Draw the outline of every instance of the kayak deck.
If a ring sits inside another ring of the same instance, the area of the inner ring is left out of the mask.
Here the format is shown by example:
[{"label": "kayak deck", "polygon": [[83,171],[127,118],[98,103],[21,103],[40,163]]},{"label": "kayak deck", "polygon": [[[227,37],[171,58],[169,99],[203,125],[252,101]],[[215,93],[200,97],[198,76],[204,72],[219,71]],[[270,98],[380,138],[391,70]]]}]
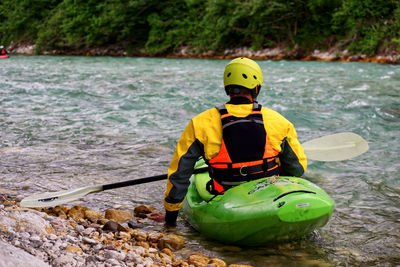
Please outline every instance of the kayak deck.
[{"label": "kayak deck", "polygon": [[326,224],[331,216],[334,208],[334,203],[327,193],[316,185],[304,179],[295,177],[276,177],[264,178],[239,185],[229,190],[223,195],[219,195],[212,199],[203,186],[210,179],[207,172],[192,176],[190,186],[182,208],[184,218],[197,230],[207,236],[225,243],[254,246],[273,242],[290,240],[300,238],[313,230]]}]

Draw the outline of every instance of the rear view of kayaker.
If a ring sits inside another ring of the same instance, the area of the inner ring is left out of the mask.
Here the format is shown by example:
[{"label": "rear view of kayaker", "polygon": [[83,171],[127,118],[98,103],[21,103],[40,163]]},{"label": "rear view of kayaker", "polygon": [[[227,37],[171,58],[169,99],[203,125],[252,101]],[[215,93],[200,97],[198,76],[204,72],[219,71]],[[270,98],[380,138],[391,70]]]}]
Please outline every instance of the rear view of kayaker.
[{"label": "rear view of kayaker", "polygon": [[202,113],[193,118],[182,133],[168,170],[168,178],[164,201],[164,206],[166,210],[165,220],[167,225],[175,225],[177,217],[188,188],[195,164],[202,156],[207,163],[211,180],[207,185],[207,189],[210,193],[218,195],[241,183],[265,177],[281,175],[300,177],[305,171],[307,166],[307,160],[302,147],[297,139],[297,134],[293,125],[279,113],[264,107],[257,103],[256,99],[260,91],[263,81],[262,71],[258,64],[250,59],[242,57],[233,60],[226,66],[224,74],[224,82],[225,90],[230,99],[226,104],[217,106]]}]

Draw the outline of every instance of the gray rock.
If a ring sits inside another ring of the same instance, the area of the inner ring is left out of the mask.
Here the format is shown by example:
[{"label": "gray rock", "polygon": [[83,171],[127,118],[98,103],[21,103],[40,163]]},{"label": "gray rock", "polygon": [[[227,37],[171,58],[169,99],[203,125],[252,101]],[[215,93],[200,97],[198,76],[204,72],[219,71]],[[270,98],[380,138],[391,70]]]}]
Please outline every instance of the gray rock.
[{"label": "gray rock", "polygon": [[126,256],[125,254],[114,250],[106,250],[105,253],[105,257],[108,258],[120,260],[124,260]]},{"label": "gray rock", "polygon": [[114,259],[110,258],[112,259],[108,259],[106,262],[106,264],[108,264],[112,266],[125,266],[121,264],[118,260]]},{"label": "gray rock", "polygon": [[102,230],[105,231],[117,232],[118,231],[126,231],[126,230],[123,226],[116,222],[109,220],[111,221],[109,221],[103,226]]},{"label": "gray rock", "polygon": [[89,227],[90,228],[86,228],[83,232],[83,234],[88,236],[97,229],[93,228]]},{"label": "gray rock", "polygon": [[40,237],[37,235],[32,235],[29,239],[31,240],[29,241],[37,242],[42,240],[41,237]]},{"label": "gray rock", "polygon": [[76,231],[80,233],[83,233],[85,229],[84,226],[80,225],[77,225],[75,228]]},{"label": "gray rock", "polygon": [[90,237],[83,237],[82,240],[84,243],[89,244],[97,244],[98,242],[97,240],[89,238]]},{"label": "gray rock", "polygon": [[79,239],[76,237],[68,235],[67,236],[66,234],[65,239],[67,242],[75,243],[79,242]]},{"label": "gray rock", "polygon": [[10,211],[12,212],[2,214],[3,212],[0,213],[0,222],[6,230],[10,231],[12,230],[18,232],[26,232],[30,234],[34,234],[39,235],[48,234],[48,232],[51,228],[49,222],[45,220],[43,214],[39,212],[35,211],[30,212],[20,211]]},{"label": "gray rock", "polygon": [[13,240],[12,243],[12,245],[16,246],[14,247],[19,247],[21,244],[19,240]]},{"label": "gray rock", "polygon": [[53,260],[52,265],[59,266],[75,266],[77,265],[77,261],[74,259],[73,255],[69,254],[65,254],[67,255],[62,255],[54,259],[54,262]]},{"label": "gray rock", "polygon": [[23,239],[29,239],[30,238],[30,234],[26,232],[22,232],[21,234],[20,232],[20,237]]},{"label": "gray rock", "polygon": [[48,236],[47,234],[47,238],[50,240],[54,240],[58,239],[57,235],[53,234],[49,234]]},{"label": "gray rock", "polygon": [[48,267],[51,265],[49,265],[43,261],[31,255],[25,251],[21,249],[15,247],[11,245],[0,240],[0,267],[8,267],[12,266],[25,267],[29,267],[33,266],[38,267]]}]

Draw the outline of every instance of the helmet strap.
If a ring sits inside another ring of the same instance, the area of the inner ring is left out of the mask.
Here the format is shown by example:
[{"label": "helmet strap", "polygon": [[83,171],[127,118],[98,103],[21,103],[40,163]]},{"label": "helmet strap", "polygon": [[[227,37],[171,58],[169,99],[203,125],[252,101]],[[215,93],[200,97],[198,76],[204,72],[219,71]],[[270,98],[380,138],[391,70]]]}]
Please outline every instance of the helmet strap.
[{"label": "helmet strap", "polygon": [[257,85],[254,90],[251,90],[252,96],[254,99],[254,101],[257,97],[260,91],[261,87],[261,85]]}]

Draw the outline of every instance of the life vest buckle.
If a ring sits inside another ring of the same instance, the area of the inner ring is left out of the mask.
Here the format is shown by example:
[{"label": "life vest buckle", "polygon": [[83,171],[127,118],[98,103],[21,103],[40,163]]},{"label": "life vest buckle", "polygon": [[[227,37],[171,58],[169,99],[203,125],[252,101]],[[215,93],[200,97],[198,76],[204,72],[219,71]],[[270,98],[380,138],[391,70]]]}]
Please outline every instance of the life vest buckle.
[{"label": "life vest buckle", "polygon": [[242,166],[239,171],[240,175],[243,176],[247,176],[248,174],[247,170],[247,166]]}]

